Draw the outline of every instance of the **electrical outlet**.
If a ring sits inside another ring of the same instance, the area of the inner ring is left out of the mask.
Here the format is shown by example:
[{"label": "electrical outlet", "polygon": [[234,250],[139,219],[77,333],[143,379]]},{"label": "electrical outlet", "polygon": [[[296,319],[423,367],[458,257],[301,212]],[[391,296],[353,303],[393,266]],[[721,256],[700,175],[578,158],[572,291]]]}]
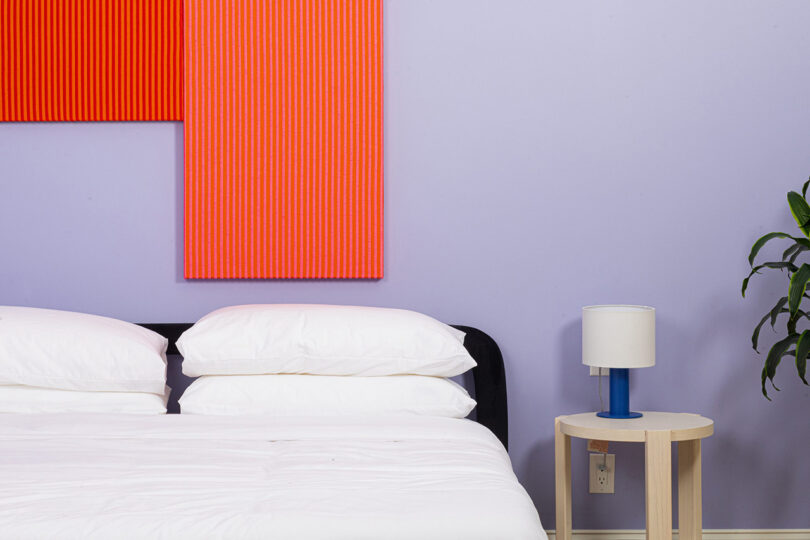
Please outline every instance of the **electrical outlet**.
[{"label": "electrical outlet", "polygon": [[589,493],[614,493],[615,454],[593,454],[589,454],[590,458],[589,476],[590,482]]},{"label": "electrical outlet", "polygon": [[609,376],[609,368],[600,367],[594,366],[589,366],[590,372],[589,370],[589,375],[592,376],[599,376],[600,374],[600,369],[601,371],[601,375],[606,377]]}]

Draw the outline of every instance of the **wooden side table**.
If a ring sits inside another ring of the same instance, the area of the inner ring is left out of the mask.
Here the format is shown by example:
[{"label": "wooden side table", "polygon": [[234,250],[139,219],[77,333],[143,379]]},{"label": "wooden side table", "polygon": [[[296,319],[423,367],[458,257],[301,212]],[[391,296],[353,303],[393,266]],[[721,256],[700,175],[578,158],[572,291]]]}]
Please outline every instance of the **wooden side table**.
[{"label": "wooden side table", "polygon": [[672,540],[671,442],[678,442],[678,480],[679,536],[680,540],[700,540],[702,536],[701,449],[701,439],[714,434],[714,422],[697,414],[677,413],[643,412],[643,417],[636,419],[610,419],[597,417],[595,412],[556,417],[555,421],[556,540],[571,540],[572,529],[571,498],[571,437],[611,441],[645,443],[646,523],[648,540]]}]

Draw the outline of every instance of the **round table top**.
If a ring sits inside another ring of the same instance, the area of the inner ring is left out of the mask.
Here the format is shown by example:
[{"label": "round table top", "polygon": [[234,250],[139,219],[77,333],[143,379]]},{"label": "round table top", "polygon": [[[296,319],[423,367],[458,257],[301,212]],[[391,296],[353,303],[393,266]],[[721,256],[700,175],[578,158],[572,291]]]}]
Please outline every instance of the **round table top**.
[{"label": "round table top", "polygon": [[589,439],[626,442],[644,442],[646,438],[645,431],[670,431],[672,441],[682,441],[706,438],[714,433],[714,424],[712,420],[696,414],[684,413],[650,412],[642,411],[643,417],[631,419],[613,419],[597,417],[595,412],[591,412],[557,417],[560,424],[560,430],[565,434],[573,437]]}]

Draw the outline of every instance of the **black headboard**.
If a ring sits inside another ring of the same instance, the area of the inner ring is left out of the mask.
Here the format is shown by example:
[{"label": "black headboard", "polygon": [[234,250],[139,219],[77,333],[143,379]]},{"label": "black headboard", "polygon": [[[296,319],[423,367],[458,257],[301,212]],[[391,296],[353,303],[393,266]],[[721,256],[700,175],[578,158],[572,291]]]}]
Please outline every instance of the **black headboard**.
[{"label": "black headboard", "polygon": [[[478,365],[472,371],[473,391],[477,404],[475,411],[477,421],[488,428],[508,447],[508,425],[506,384],[503,357],[497,343],[483,331],[468,326],[452,325],[466,333],[464,345]],[[172,391],[169,404],[169,413],[180,412],[176,401],[193,379],[182,374],[176,342],[184,331],[191,327],[193,323],[143,323],[139,325],[157,332],[167,338],[169,342],[167,353],[169,360],[167,379]]]}]

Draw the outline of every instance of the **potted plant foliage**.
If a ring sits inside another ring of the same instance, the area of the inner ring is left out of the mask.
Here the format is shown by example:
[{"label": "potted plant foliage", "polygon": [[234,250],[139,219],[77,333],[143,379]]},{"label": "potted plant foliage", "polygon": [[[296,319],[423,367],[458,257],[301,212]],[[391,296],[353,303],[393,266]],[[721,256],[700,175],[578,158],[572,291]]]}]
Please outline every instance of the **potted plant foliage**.
[{"label": "potted plant foliage", "polygon": [[[797,372],[803,383],[807,385],[806,374],[807,358],[810,351],[810,330],[798,331],[796,326],[802,318],[810,320],[810,314],[801,309],[803,300],[810,297],[806,290],[810,276],[810,264],[804,263],[800,265],[797,259],[804,251],[810,251],[810,206],[806,198],[810,179],[803,185],[801,194],[791,190],[786,196],[790,210],[803,236],[795,236],[782,232],[772,232],[761,237],[753,245],[748,259],[752,269],[742,284],[742,294],[744,298],[750,278],[764,269],[777,269],[786,273],[789,279],[787,295],[779,298],[771,310],[765,314],[755,328],[752,337],[752,347],[758,352],[758,342],[761,329],[768,321],[774,330],[781,314],[788,314],[787,318],[781,317],[785,322],[786,336],[775,343],[768,352],[761,374],[762,393],[769,401],[766,384],[769,380],[774,389],[779,390],[774,383],[774,378],[777,368],[784,357],[794,357]],[[756,256],[764,245],[774,239],[784,239],[792,242],[783,253],[780,261],[770,261],[755,265]]]}]

